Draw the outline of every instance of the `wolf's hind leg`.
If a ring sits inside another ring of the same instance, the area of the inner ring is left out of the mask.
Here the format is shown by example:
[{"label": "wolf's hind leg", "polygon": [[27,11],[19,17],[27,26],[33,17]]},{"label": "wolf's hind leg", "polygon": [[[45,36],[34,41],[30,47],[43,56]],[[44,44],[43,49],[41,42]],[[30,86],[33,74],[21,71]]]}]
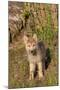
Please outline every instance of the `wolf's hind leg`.
[{"label": "wolf's hind leg", "polygon": [[29,80],[35,79],[34,78],[34,74],[35,68],[35,64],[31,63],[30,64],[30,73]]}]

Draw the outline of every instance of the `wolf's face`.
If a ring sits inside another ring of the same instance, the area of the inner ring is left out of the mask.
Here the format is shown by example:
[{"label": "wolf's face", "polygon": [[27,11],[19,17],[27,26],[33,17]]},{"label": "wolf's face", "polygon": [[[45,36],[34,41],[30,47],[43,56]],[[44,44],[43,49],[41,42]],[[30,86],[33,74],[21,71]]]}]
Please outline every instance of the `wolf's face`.
[{"label": "wolf's face", "polygon": [[35,33],[32,37],[26,36],[25,34],[24,39],[24,40],[26,48],[26,50],[34,55],[35,53],[36,55],[37,43],[37,37]]}]

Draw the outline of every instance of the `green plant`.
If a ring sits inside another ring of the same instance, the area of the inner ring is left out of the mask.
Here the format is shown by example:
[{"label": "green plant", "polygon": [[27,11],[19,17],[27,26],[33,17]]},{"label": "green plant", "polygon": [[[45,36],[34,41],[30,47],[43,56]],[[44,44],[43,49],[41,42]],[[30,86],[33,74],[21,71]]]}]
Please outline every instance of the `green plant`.
[{"label": "green plant", "polygon": [[29,18],[30,14],[30,12],[29,11],[25,11],[24,14],[24,18],[27,19]]}]

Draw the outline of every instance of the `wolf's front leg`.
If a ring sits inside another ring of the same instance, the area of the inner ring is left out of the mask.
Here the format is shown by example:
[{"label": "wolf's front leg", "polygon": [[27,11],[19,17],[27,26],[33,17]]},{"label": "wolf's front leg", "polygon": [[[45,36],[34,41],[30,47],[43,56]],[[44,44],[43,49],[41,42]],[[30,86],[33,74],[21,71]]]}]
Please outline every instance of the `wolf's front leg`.
[{"label": "wolf's front leg", "polygon": [[42,77],[43,79],[43,73],[42,66],[42,62],[39,62],[38,65],[38,69],[39,81]]},{"label": "wolf's front leg", "polygon": [[29,80],[35,79],[34,78],[34,74],[35,68],[35,64],[31,63],[30,64],[30,73]]}]

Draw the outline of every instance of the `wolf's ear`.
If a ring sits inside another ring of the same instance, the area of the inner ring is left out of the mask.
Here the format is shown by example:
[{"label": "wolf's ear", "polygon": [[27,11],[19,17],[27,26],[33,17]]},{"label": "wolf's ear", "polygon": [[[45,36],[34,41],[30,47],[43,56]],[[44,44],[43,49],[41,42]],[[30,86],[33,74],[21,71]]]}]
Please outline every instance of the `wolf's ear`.
[{"label": "wolf's ear", "polygon": [[36,42],[37,40],[37,35],[35,34],[34,33],[33,37]]},{"label": "wolf's ear", "polygon": [[25,43],[26,43],[28,39],[27,35],[24,35],[23,39]]}]

